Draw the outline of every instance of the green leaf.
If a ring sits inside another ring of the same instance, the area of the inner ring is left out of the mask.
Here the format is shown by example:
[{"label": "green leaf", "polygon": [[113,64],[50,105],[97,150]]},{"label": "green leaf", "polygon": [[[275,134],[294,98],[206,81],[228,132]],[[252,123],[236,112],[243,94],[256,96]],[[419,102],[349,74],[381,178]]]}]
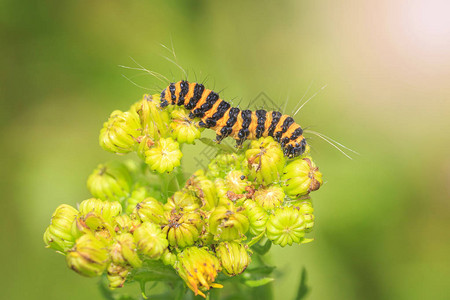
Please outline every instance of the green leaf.
[{"label": "green leaf", "polygon": [[273,281],[275,279],[270,277],[269,277],[265,277],[257,280],[248,280],[244,281],[244,284],[250,287],[257,287],[265,285]]},{"label": "green leaf", "polygon": [[251,269],[247,269],[243,274],[245,277],[247,273],[247,276],[265,276],[271,274],[276,267],[270,266],[262,266],[254,268]]},{"label": "green leaf", "polygon": [[306,282],[307,278],[307,273],[305,268],[303,267],[301,274],[300,282],[299,285],[296,298],[294,299],[296,300],[300,300],[305,299],[305,297],[309,291],[311,289],[307,286]]}]

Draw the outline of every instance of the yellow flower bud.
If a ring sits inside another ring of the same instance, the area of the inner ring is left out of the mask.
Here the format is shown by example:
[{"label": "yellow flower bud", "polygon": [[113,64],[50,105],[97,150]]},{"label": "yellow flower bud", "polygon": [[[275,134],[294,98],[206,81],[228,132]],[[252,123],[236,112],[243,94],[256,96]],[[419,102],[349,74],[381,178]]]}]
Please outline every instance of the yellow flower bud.
[{"label": "yellow flower bud", "polygon": [[212,212],[209,218],[209,228],[210,232],[214,235],[216,240],[226,241],[230,241],[245,238],[244,234],[248,231],[249,225],[249,221],[246,215],[245,208],[243,207],[236,208],[233,204],[227,207],[225,206],[220,206],[215,208]]},{"label": "yellow flower bud", "polygon": [[110,222],[114,218],[122,213],[122,207],[120,203],[116,201],[112,202],[108,201],[103,201],[99,199],[91,198],[81,202],[79,206],[80,215],[85,216],[89,213],[93,212],[102,217],[106,222]]},{"label": "yellow flower bud", "polygon": [[112,161],[107,163],[99,165],[89,177],[87,181],[87,186],[92,195],[97,198],[104,200],[115,201],[119,201],[128,196],[130,192],[131,180],[131,176],[126,166],[122,163],[118,161]]},{"label": "yellow flower bud", "polygon": [[236,242],[224,242],[219,244],[216,248],[216,253],[221,263],[222,268],[224,273],[230,276],[234,276],[242,273],[246,269],[249,264],[251,260],[248,251],[244,245]]},{"label": "yellow flower bud", "polygon": [[243,172],[241,171],[235,170],[237,171],[232,171],[227,174],[225,179],[226,181],[226,186],[228,190],[234,192],[232,193],[240,194],[244,193],[246,191],[245,189],[250,183],[245,179],[247,179]]},{"label": "yellow flower bud", "polygon": [[176,167],[180,165],[181,159],[183,155],[179,148],[179,144],[171,138],[161,138],[155,145],[145,152],[145,161],[149,166],[151,170],[159,172],[159,173],[170,172]]},{"label": "yellow flower bud", "polygon": [[127,153],[134,150],[137,144],[136,139],[141,135],[142,129],[140,123],[139,116],[134,111],[124,112],[117,110],[112,112],[107,122],[105,122],[100,132],[99,140],[101,148],[114,153]]},{"label": "yellow flower bud", "polygon": [[273,209],[279,207],[283,202],[285,195],[282,188],[277,186],[273,186],[265,188],[264,188],[257,190],[254,194],[254,200],[265,209]]},{"label": "yellow flower bud", "polygon": [[200,295],[205,298],[207,296],[201,291],[206,291],[212,288],[222,288],[222,285],[215,283],[214,282],[221,269],[219,260],[213,255],[205,249],[194,247],[189,247],[176,256],[178,258],[174,266],[180,276],[189,288],[193,291],[195,295]]},{"label": "yellow flower bud", "polygon": [[157,200],[151,197],[148,197],[143,201],[138,204],[135,209],[134,212],[139,218],[142,222],[148,221],[157,224],[162,224],[166,220],[164,216],[164,208],[162,204]]},{"label": "yellow flower bud", "polygon": [[264,185],[268,185],[278,181],[282,173],[285,162],[285,158],[280,145],[271,137],[267,137],[251,141],[250,148],[245,153],[246,159],[244,163],[248,170],[248,177],[250,180],[254,180],[258,183]]},{"label": "yellow flower bud", "polygon": [[193,175],[186,184],[189,191],[191,191],[195,193],[197,197],[201,200],[202,204],[202,208],[206,210],[210,210],[216,206],[217,206],[219,198],[217,198],[215,184],[204,175]]},{"label": "yellow flower bud", "polygon": [[259,205],[259,204],[252,200],[248,200],[244,202],[244,207],[245,207],[248,214],[249,224],[249,230],[251,234],[256,235],[256,236],[260,234],[265,230],[267,221],[269,216],[264,208]]},{"label": "yellow flower bud", "polygon": [[168,245],[168,241],[166,238],[165,234],[161,231],[160,226],[149,222],[144,222],[137,228],[135,230],[133,234],[139,251],[151,259],[159,259],[164,252]]},{"label": "yellow flower bud", "polygon": [[78,211],[70,205],[63,204],[58,207],[55,211],[52,216],[51,223],[44,233],[44,241],[46,246],[65,253],[69,249],[75,244],[75,238],[71,232],[72,225],[78,214]]},{"label": "yellow flower bud", "polygon": [[107,271],[107,278],[109,281],[109,287],[112,289],[124,287],[123,286],[129,273],[129,267],[121,265],[117,265],[113,263],[112,263],[108,266]]},{"label": "yellow flower bud", "polygon": [[133,235],[129,233],[125,233],[117,236],[115,242],[111,247],[110,252],[110,256],[113,263],[117,265],[130,265],[136,268],[142,266],[142,261],[140,260],[136,250],[136,246]]},{"label": "yellow flower bud", "polygon": [[199,213],[195,212],[191,212],[181,213],[173,212],[170,217],[169,222],[164,226],[163,231],[167,236],[168,241],[170,246],[174,247],[183,248],[188,246],[192,246],[198,239],[200,235],[203,226],[203,222]]},{"label": "yellow flower bud", "polygon": [[168,133],[168,125],[170,121],[169,115],[167,110],[162,110],[158,108],[158,104],[160,101],[160,95],[144,95],[143,98],[132,106],[131,111],[135,112],[139,115],[141,122],[142,127],[144,131],[147,136],[153,139],[158,139],[159,136],[166,137]]},{"label": "yellow flower bud", "polygon": [[166,211],[170,211],[174,209],[177,211],[181,210],[186,212],[189,211],[193,211],[199,209],[201,205],[201,200],[194,195],[195,194],[190,191],[186,190],[182,190],[174,193],[174,195],[168,199],[167,203],[164,206],[164,207]]},{"label": "yellow flower bud", "polygon": [[305,223],[304,218],[297,208],[290,206],[292,207],[282,207],[275,210],[274,214],[270,216],[266,226],[266,230],[267,236],[274,244],[279,245],[283,247],[287,245],[291,245],[294,243],[301,243],[305,234]]},{"label": "yellow flower bud", "polygon": [[175,108],[171,113],[172,121],[170,124],[172,131],[172,137],[180,143],[184,143],[193,144],[195,140],[201,137],[201,129],[194,120],[192,120],[188,117],[188,113],[185,109],[181,108]]},{"label": "yellow flower bud", "polygon": [[75,271],[80,274],[87,277],[92,277],[101,275],[105,270],[109,263],[110,259],[106,245],[92,235],[90,234],[85,234],[78,239],[73,249],[69,250],[67,254],[66,259],[68,266]]},{"label": "yellow flower bud", "polygon": [[318,171],[318,167],[313,163],[310,157],[303,157],[305,158],[296,159],[288,164],[283,171],[284,173],[282,177],[283,185],[284,190],[287,195],[292,197],[296,197],[308,194],[312,191],[318,190],[323,182],[322,178],[322,174]]}]

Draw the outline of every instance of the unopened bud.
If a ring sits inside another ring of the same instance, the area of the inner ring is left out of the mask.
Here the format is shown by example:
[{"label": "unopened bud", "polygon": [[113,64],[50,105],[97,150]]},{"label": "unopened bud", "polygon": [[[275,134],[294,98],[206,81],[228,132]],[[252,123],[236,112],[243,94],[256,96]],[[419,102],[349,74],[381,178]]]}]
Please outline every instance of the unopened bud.
[{"label": "unopened bud", "polygon": [[73,249],[69,250],[66,257],[67,264],[72,269],[83,276],[92,277],[101,275],[105,270],[108,265],[110,259],[109,258],[107,247],[99,240],[90,234],[85,234],[78,239]]},{"label": "unopened bud", "polygon": [[216,189],[214,183],[205,176],[203,175],[194,175],[187,181],[188,190],[193,191],[196,195],[202,202],[202,208],[206,210],[210,210],[216,206],[217,206],[219,200],[216,193]]},{"label": "unopened bud", "polygon": [[182,109],[174,109],[171,113],[172,121],[170,124],[172,131],[172,137],[180,143],[186,143],[193,144],[195,140],[201,137],[201,129],[196,122],[190,119],[186,110]]},{"label": "unopened bud", "polygon": [[164,212],[164,208],[162,204],[157,200],[151,197],[150,197],[137,204],[136,208],[135,208],[134,212],[139,218],[143,222],[148,221],[156,224],[160,224],[165,221]]},{"label": "unopened bud", "polygon": [[249,230],[251,234],[256,235],[256,236],[260,234],[265,230],[267,221],[269,216],[264,208],[259,205],[259,204],[252,200],[248,200],[244,202],[244,206],[246,209],[248,215],[249,223]]},{"label": "unopened bud", "polygon": [[266,230],[267,236],[274,244],[279,245],[283,247],[287,245],[291,245],[294,243],[301,243],[305,234],[305,222],[303,216],[296,207],[284,207],[276,209],[273,215],[270,216],[267,225]]},{"label": "unopened bud", "polygon": [[124,284],[129,273],[129,267],[121,265],[117,265],[113,263],[112,263],[108,266],[107,271],[107,278],[109,282],[109,287],[112,289],[123,287]]},{"label": "unopened bud", "polygon": [[215,235],[216,240],[226,241],[230,241],[244,238],[246,236],[244,235],[248,230],[249,226],[249,222],[245,212],[245,208],[243,207],[236,208],[233,204],[227,207],[225,206],[220,206],[215,208],[212,212],[209,218],[209,229],[211,233]]},{"label": "unopened bud", "polygon": [[87,186],[91,194],[95,197],[103,200],[114,201],[119,201],[129,195],[131,182],[131,176],[126,166],[122,163],[118,161],[113,161],[99,165],[89,177],[87,181]]},{"label": "unopened bud", "polygon": [[279,181],[285,162],[285,158],[280,145],[271,137],[265,137],[251,142],[250,147],[245,154],[246,158],[245,163],[249,172],[248,176],[250,180],[256,180],[257,183],[267,185]]},{"label": "unopened bud", "polygon": [[195,295],[200,295],[206,298],[205,294],[201,291],[206,291],[212,288],[222,288],[222,285],[215,283],[214,282],[221,269],[219,260],[212,254],[205,249],[194,247],[188,247],[177,256],[178,258],[174,266],[180,276],[189,288],[193,291]]},{"label": "unopened bud", "polygon": [[162,110],[158,108],[158,104],[160,101],[160,95],[144,95],[142,100],[138,102],[133,105],[131,110],[133,110],[139,115],[144,132],[152,139],[158,138],[159,136],[166,137],[168,133],[168,125],[170,121],[169,115],[167,110]]},{"label": "unopened bud", "polygon": [[114,218],[122,213],[122,207],[120,203],[116,201],[112,202],[108,201],[103,201],[99,199],[92,198],[82,201],[79,206],[80,215],[85,216],[89,213],[93,212],[100,216],[107,222],[111,222],[113,218]]},{"label": "unopened bud", "polygon": [[174,247],[183,248],[188,246],[192,246],[198,239],[200,235],[203,223],[202,219],[200,214],[196,212],[192,212],[180,213],[175,212],[171,214],[169,221],[163,229],[163,233],[167,234],[167,238],[170,246]]},{"label": "unopened bud", "polygon": [[167,203],[163,207],[168,211],[170,211],[174,209],[178,211],[181,210],[186,212],[191,211],[193,211],[199,209],[201,205],[201,200],[197,197],[195,195],[192,191],[185,190],[181,190],[174,193],[174,195],[168,199]]},{"label": "unopened bud", "polygon": [[216,253],[221,263],[222,268],[224,273],[230,276],[234,276],[242,273],[246,269],[249,264],[251,260],[247,249],[245,245],[235,242],[224,242],[219,244],[216,248]]},{"label": "unopened bud", "polygon": [[78,211],[70,205],[63,204],[58,207],[55,211],[52,216],[51,223],[44,233],[44,241],[46,246],[65,253],[69,249],[73,246],[75,242],[75,238],[71,232],[72,225],[78,214]]},{"label": "unopened bud", "polygon": [[151,259],[159,259],[164,252],[164,251],[168,246],[168,241],[166,238],[165,234],[161,231],[160,226],[149,222],[144,222],[137,228],[135,230],[133,234],[139,251]]},{"label": "unopened bud", "polygon": [[303,158],[294,160],[287,165],[283,170],[284,174],[282,177],[283,185],[284,190],[286,194],[292,197],[296,197],[308,194],[312,191],[318,190],[323,182],[322,177],[322,173],[319,172],[316,166],[308,156]]},{"label": "unopened bud", "polygon": [[105,122],[100,132],[99,140],[101,148],[114,153],[127,153],[133,151],[137,144],[136,139],[141,133],[142,129],[140,123],[139,116],[133,111],[124,112],[117,110],[112,112],[107,122]]},{"label": "unopened bud", "polygon": [[110,254],[112,262],[117,265],[125,265],[129,264],[133,267],[139,267],[142,265],[142,261],[140,260],[136,250],[136,246],[133,235],[127,233],[116,236],[116,241],[111,247]]}]

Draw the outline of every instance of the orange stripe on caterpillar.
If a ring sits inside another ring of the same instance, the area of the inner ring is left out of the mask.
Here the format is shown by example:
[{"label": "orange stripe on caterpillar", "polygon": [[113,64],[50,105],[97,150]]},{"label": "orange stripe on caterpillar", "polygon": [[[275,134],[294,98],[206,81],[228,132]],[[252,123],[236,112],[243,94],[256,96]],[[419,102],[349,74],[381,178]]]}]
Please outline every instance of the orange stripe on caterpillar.
[{"label": "orange stripe on caterpillar", "polygon": [[186,81],[178,81],[180,82],[170,84],[161,94],[161,101],[160,106],[163,108],[169,105],[174,105],[183,106],[190,111],[189,117],[192,119],[197,117],[201,119],[198,126],[210,128],[216,131],[216,141],[219,142],[224,138],[229,136],[233,138],[237,141],[237,146],[241,146],[244,141],[248,139],[256,139],[269,136],[273,137],[279,142],[283,149],[284,155],[291,158],[298,156],[304,153],[306,145],[306,141],[303,135],[303,130],[290,116],[279,113],[281,112],[260,110],[253,111],[249,110],[240,110],[239,108],[233,107],[227,102],[221,99],[217,93],[205,88],[202,84],[196,83],[190,83]]}]

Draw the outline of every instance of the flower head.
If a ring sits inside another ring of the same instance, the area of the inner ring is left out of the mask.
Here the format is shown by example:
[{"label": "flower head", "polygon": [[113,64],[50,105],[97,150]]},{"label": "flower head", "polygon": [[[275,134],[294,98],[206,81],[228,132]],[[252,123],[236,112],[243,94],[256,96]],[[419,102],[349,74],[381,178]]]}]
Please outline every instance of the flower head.
[{"label": "flower head", "polygon": [[99,141],[102,148],[110,152],[117,153],[127,153],[133,151],[137,144],[136,140],[141,134],[142,129],[140,123],[139,117],[136,112],[131,111],[125,112],[118,110],[112,112],[107,122],[105,122],[100,134]]},{"label": "flower head", "polygon": [[247,249],[245,245],[235,242],[221,242],[216,248],[216,253],[221,263],[224,273],[230,276],[235,276],[245,271],[251,260]]},{"label": "flower head", "polygon": [[318,171],[318,167],[314,164],[310,157],[302,157],[304,158],[297,159],[291,162],[284,168],[283,173],[282,179],[283,183],[283,187],[286,194],[292,197],[296,197],[309,194],[312,191],[319,189],[323,182],[322,178],[322,174]]},{"label": "flower head", "polygon": [[92,277],[101,275],[107,267],[110,260],[106,245],[92,235],[90,234],[84,234],[76,242],[75,246],[67,252],[66,260],[69,267],[81,275],[88,277]]},{"label": "flower head", "polygon": [[304,218],[297,208],[290,206],[292,207],[282,207],[275,210],[274,214],[269,217],[266,228],[267,236],[274,244],[279,245],[283,247],[287,245],[291,245],[294,243],[301,243],[305,234],[305,223]]},{"label": "flower head", "polygon": [[156,171],[160,173],[170,172],[176,167],[180,165],[181,159],[183,155],[179,148],[179,144],[171,138],[161,138],[156,144],[145,152],[145,161],[153,171]]},{"label": "flower head", "polygon": [[58,251],[65,252],[73,246],[75,242],[75,238],[71,232],[72,225],[78,214],[78,211],[70,205],[63,204],[58,207],[53,214],[52,217],[50,226],[47,228],[44,234],[44,241],[47,246],[54,249]]},{"label": "flower head", "polygon": [[223,286],[214,282],[221,269],[220,263],[218,259],[208,251],[202,248],[190,247],[182,251],[178,256],[174,266],[180,276],[189,288],[193,291],[195,295],[200,295],[206,298],[205,294],[201,291],[206,291],[212,288],[220,288]]}]

